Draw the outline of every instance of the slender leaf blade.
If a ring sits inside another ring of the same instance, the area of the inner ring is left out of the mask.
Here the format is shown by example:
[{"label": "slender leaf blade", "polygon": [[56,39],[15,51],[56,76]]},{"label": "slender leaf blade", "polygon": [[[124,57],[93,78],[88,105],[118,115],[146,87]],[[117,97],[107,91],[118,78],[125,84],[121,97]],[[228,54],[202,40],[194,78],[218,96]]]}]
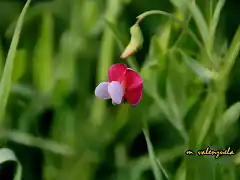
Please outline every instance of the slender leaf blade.
[{"label": "slender leaf blade", "polygon": [[26,12],[30,4],[31,0],[28,0],[23,9],[19,17],[14,34],[12,40],[8,54],[6,59],[6,63],[4,69],[3,74],[0,85],[0,121],[3,121],[4,113],[8,98],[11,88],[12,76],[14,64],[14,60],[19,40],[23,22]]},{"label": "slender leaf blade", "polygon": [[225,3],[225,0],[219,0],[218,2],[215,10],[211,21],[211,25],[210,30],[211,36],[214,36],[217,25],[219,21],[221,11]]},{"label": "slender leaf blade", "polygon": [[222,74],[221,74],[223,77],[227,75],[228,75],[228,74],[231,70],[235,62],[236,58],[239,53],[240,49],[240,26],[238,26],[237,32],[235,34],[233,38],[232,42],[226,55],[225,56],[224,60],[223,58],[224,65],[222,70]]},{"label": "slender leaf blade", "polygon": [[209,32],[207,24],[198,6],[194,3],[186,3],[188,4],[188,8],[192,14],[198,28],[200,34],[204,43],[206,44],[207,42],[207,40],[209,36]]}]

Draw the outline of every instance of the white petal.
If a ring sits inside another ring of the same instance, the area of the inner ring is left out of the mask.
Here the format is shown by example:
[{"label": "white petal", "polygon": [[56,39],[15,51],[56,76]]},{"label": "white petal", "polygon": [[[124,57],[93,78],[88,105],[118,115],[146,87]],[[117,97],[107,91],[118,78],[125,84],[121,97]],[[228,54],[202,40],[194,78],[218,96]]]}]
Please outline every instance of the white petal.
[{"label": "white petal", "polygon": [[109,99],[111,98],[108,92],[108,87],[110,83],[108,82],[103,82],[101,83],[96,87],[95,92],[95,96],[99,97],[97,98],[105,99]]},{"label": "white petal", "polygon": [[108,91],[114,103],[119,104],[121,104],[123,95],[124,95],[123,89],[120,83],[116,81],[112,81],[108,86]]}]

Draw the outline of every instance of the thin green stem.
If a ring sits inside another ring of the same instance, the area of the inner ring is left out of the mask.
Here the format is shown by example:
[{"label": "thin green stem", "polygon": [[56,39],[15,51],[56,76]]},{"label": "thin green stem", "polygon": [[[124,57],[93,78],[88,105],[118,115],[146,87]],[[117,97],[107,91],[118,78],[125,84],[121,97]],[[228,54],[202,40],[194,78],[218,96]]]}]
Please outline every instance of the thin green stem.
[{"label": "thin green stem", "polygon": [[177,18],[173,15],[164,11],[158,10],[150,10],[152,11],[148,11],[143,13],[138,16],[137,15],[137,19],[138,19],[136,23],[138,24],[145,18],[150,15],[158,15],[156,14],[160,15],[164,15],[169,17],[183,26],[186,26],[185,22],[182,21]]},{"label": "thin green stem", "polygon": [[167,179],[169,180],[169,176],[165,169],[162,165],[159,159],[156,160],[158,165],[162,171],[166,178]]},{"label": "thin green stem", "polygon": [[[197,37],[192,31],[192,30],[188,28],[188,24],[191,19],[191,16],[189,17],[187,21],[182,21],[177,18],[173,15],[164,11],[158,10],[153,10],[142,13],[138,16],[137,17],[138,20],[137,20],[136,24],[138,24],[145,18],[150,15],[164,15],[169,17],[180,24],[184,27],[183,31],[180,36],[174,44],[173,47],[180,41],[184,34],[185,33],[187,32],[192,38],[199,47],[204,50],[203,46],[199,39]],[[207,57],[211,60],[211,56],[209,52],[207,50],[206,53]]]},{"label": "thin green stem", "polygon": [[146,140],[148,151],[149,157],[151,164],[153,173],[156,180],[160,180],[162,179],[160,170],[159,170],[156,156],[155,155],[154,149],[150,139],[149,131],[148,129],[146,119],[144,123],[145,128],[142,129],[144,135]]}]

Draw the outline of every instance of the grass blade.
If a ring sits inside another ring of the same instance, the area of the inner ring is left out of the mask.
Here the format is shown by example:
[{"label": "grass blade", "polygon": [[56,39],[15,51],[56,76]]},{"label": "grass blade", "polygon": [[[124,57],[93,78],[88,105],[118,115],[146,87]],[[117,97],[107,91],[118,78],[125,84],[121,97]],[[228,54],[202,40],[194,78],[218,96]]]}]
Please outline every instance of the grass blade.
[{"label": "grass blade", "polygon": [[26,146],[35,147],[52,152],[58,154],[66,156],[71,156],[75,154],[74,150],[72,150],[72,148],[67,145],[59,143],[55,141],[50,140],[37,137],[30,135],[30,134],[18,131],[10,131],[12,132],[6,131],[1,131],[0,135],[0,139],[6,139],[10,141],[25,145]]},{"label": "grass blade", "polygon": [[12,40],[8,54],[6,59],[6,63],[4,69],[3,74],[0,85],[0,121],[3,121],[4,113],[8,98],[9,94],[10,94],[12,78],[13,68],[14,64],[14,60],[19,39],[22,27],[24,17],[31,1],[32,0],[28,0],[23,9],[19,17],[14,34]]},{"label": "grass blade", "polygon": [[167,179],[168,180],[169,180],[169,176],[165,169],[162,165],[160,161],[158,160],[160,159],[156,159],[158,165],[161,169],[163,172],[163,173]]},{"label": "grass blade", "polygon": [[196,150],[196,149],[201,147],[203,142],[206,137],[208,132],[209,132],[211,125],[213,121],[214,113],[219,101],[218,100],[217,96],[213,92],[209,91],[207,96],[203,103],[202,103],[201,107],[198,112],[196,116],[196,118],[190,133],[190,137],[191,137],[190,141],[190,145],[189,149],[191,149]]},{"label": "grass blade", "polygon": [[214,34],[218,23],[219,21],[221,11],[225,3],[225,0],[219,0],[218,2],[212,18],[211,25],[211,32]]},{"label": "grass blade", "polygon": [[198,28],[200,34],[204,43],[205,43],[205,45],[207,44],[207,40],[209,36],[209,32],[207,24],[200,10],[196,4],[194,3],[188,3],[188,7],[193,16],[194,19]]},{"label": "grass blade", "polygon": [[210,35],[212,39],[211,46],[213,45],[214,38],[217,25],[219,21],[221,11],[225,3],[225,0],[219,0],[218,2],[212,18],[211,20],[210,29]]},{"label": "grass blade", "polygon": [[223,77],[227,75],[228,75],[228,74],[231,70],[235,62],[236,58],[239,53],[240,49],[240,26],[239,26],[236,33],[235,34],[229,49],[223,61],[224,63],[224,65],[222,71],[223,71],[222,74]]},{"label": "grass blade", "polygon": [[196,60],[190,57],[185,53],[181,50],[180,49],[176,49],[182,56],[182,57],[185,62],[193,72],[201,78],[204,82],[209,83],[209,82],[211,79],[215,79],[218,75],[215,71],[211,71],[211,70],[205,67]]}]

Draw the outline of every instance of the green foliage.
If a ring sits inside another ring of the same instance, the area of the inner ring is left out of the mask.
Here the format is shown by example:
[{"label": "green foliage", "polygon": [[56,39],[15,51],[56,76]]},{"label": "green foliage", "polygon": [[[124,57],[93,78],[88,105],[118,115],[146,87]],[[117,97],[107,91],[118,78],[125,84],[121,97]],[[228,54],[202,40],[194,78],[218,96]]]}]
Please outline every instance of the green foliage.
[{"label": "green foliage", "polygon": [[[55,1],[34,3],[28,8],[30,1],[22,8],[21,3],[0,2],[0,14],[6,14],[0,16],[0,31],[4,31],[5,36],[0,36],[0,73],[2,77],[0,88],[0,137],[2,148],[0,152],[0,167],[5,166],[6,161],[13,161],[18,164],[15,179],[78,180],[102,179],[133,180],[162,179],[181,180],[239,180],[240,152],[238,126],[239,128],[240,99],[239,94],[229,95],[228,90],[240,83],[233,81],[233,73],[239,73],[240,27],[235,27],[226,20],[225,0],[196,1],[192,0],[176,1],[178,0],[164,1],[151,0],[147,1],[115,0],[98,1],[92,0],[55,0]],[[101,81],[107,81],[108,69],[113,63],[125,63],[141,74],[144,84],[144,93],[141,101],[135,108],[125,104],[117,106],[94,97],[94,89]],[[208,147],[219,149],[226,149],[230,146],[236,155],[216,158],[212,156],[185,156],[186,149],[196,151]],[[124,59],[120,59],[121,54],[128,45],[128,41],[135,52]],[[11,13],[20,15],[18,19],[8,16],[10,12],[2,11],[5,7],[11,7]],[[228,34],[225,28],[231,26],[233,34]],[[131,21],[137,15],[132,12],[139,14],[135,24]],[[162,10],[143,11],[147,9],[157,9],[158,5]],[[42,172],[32,170],[41,166]],[[23,9],[21,15],[16,9]],[[238,21],[235,16],[231,21]],[[9,48],[5,42],[11,43]]]}]

